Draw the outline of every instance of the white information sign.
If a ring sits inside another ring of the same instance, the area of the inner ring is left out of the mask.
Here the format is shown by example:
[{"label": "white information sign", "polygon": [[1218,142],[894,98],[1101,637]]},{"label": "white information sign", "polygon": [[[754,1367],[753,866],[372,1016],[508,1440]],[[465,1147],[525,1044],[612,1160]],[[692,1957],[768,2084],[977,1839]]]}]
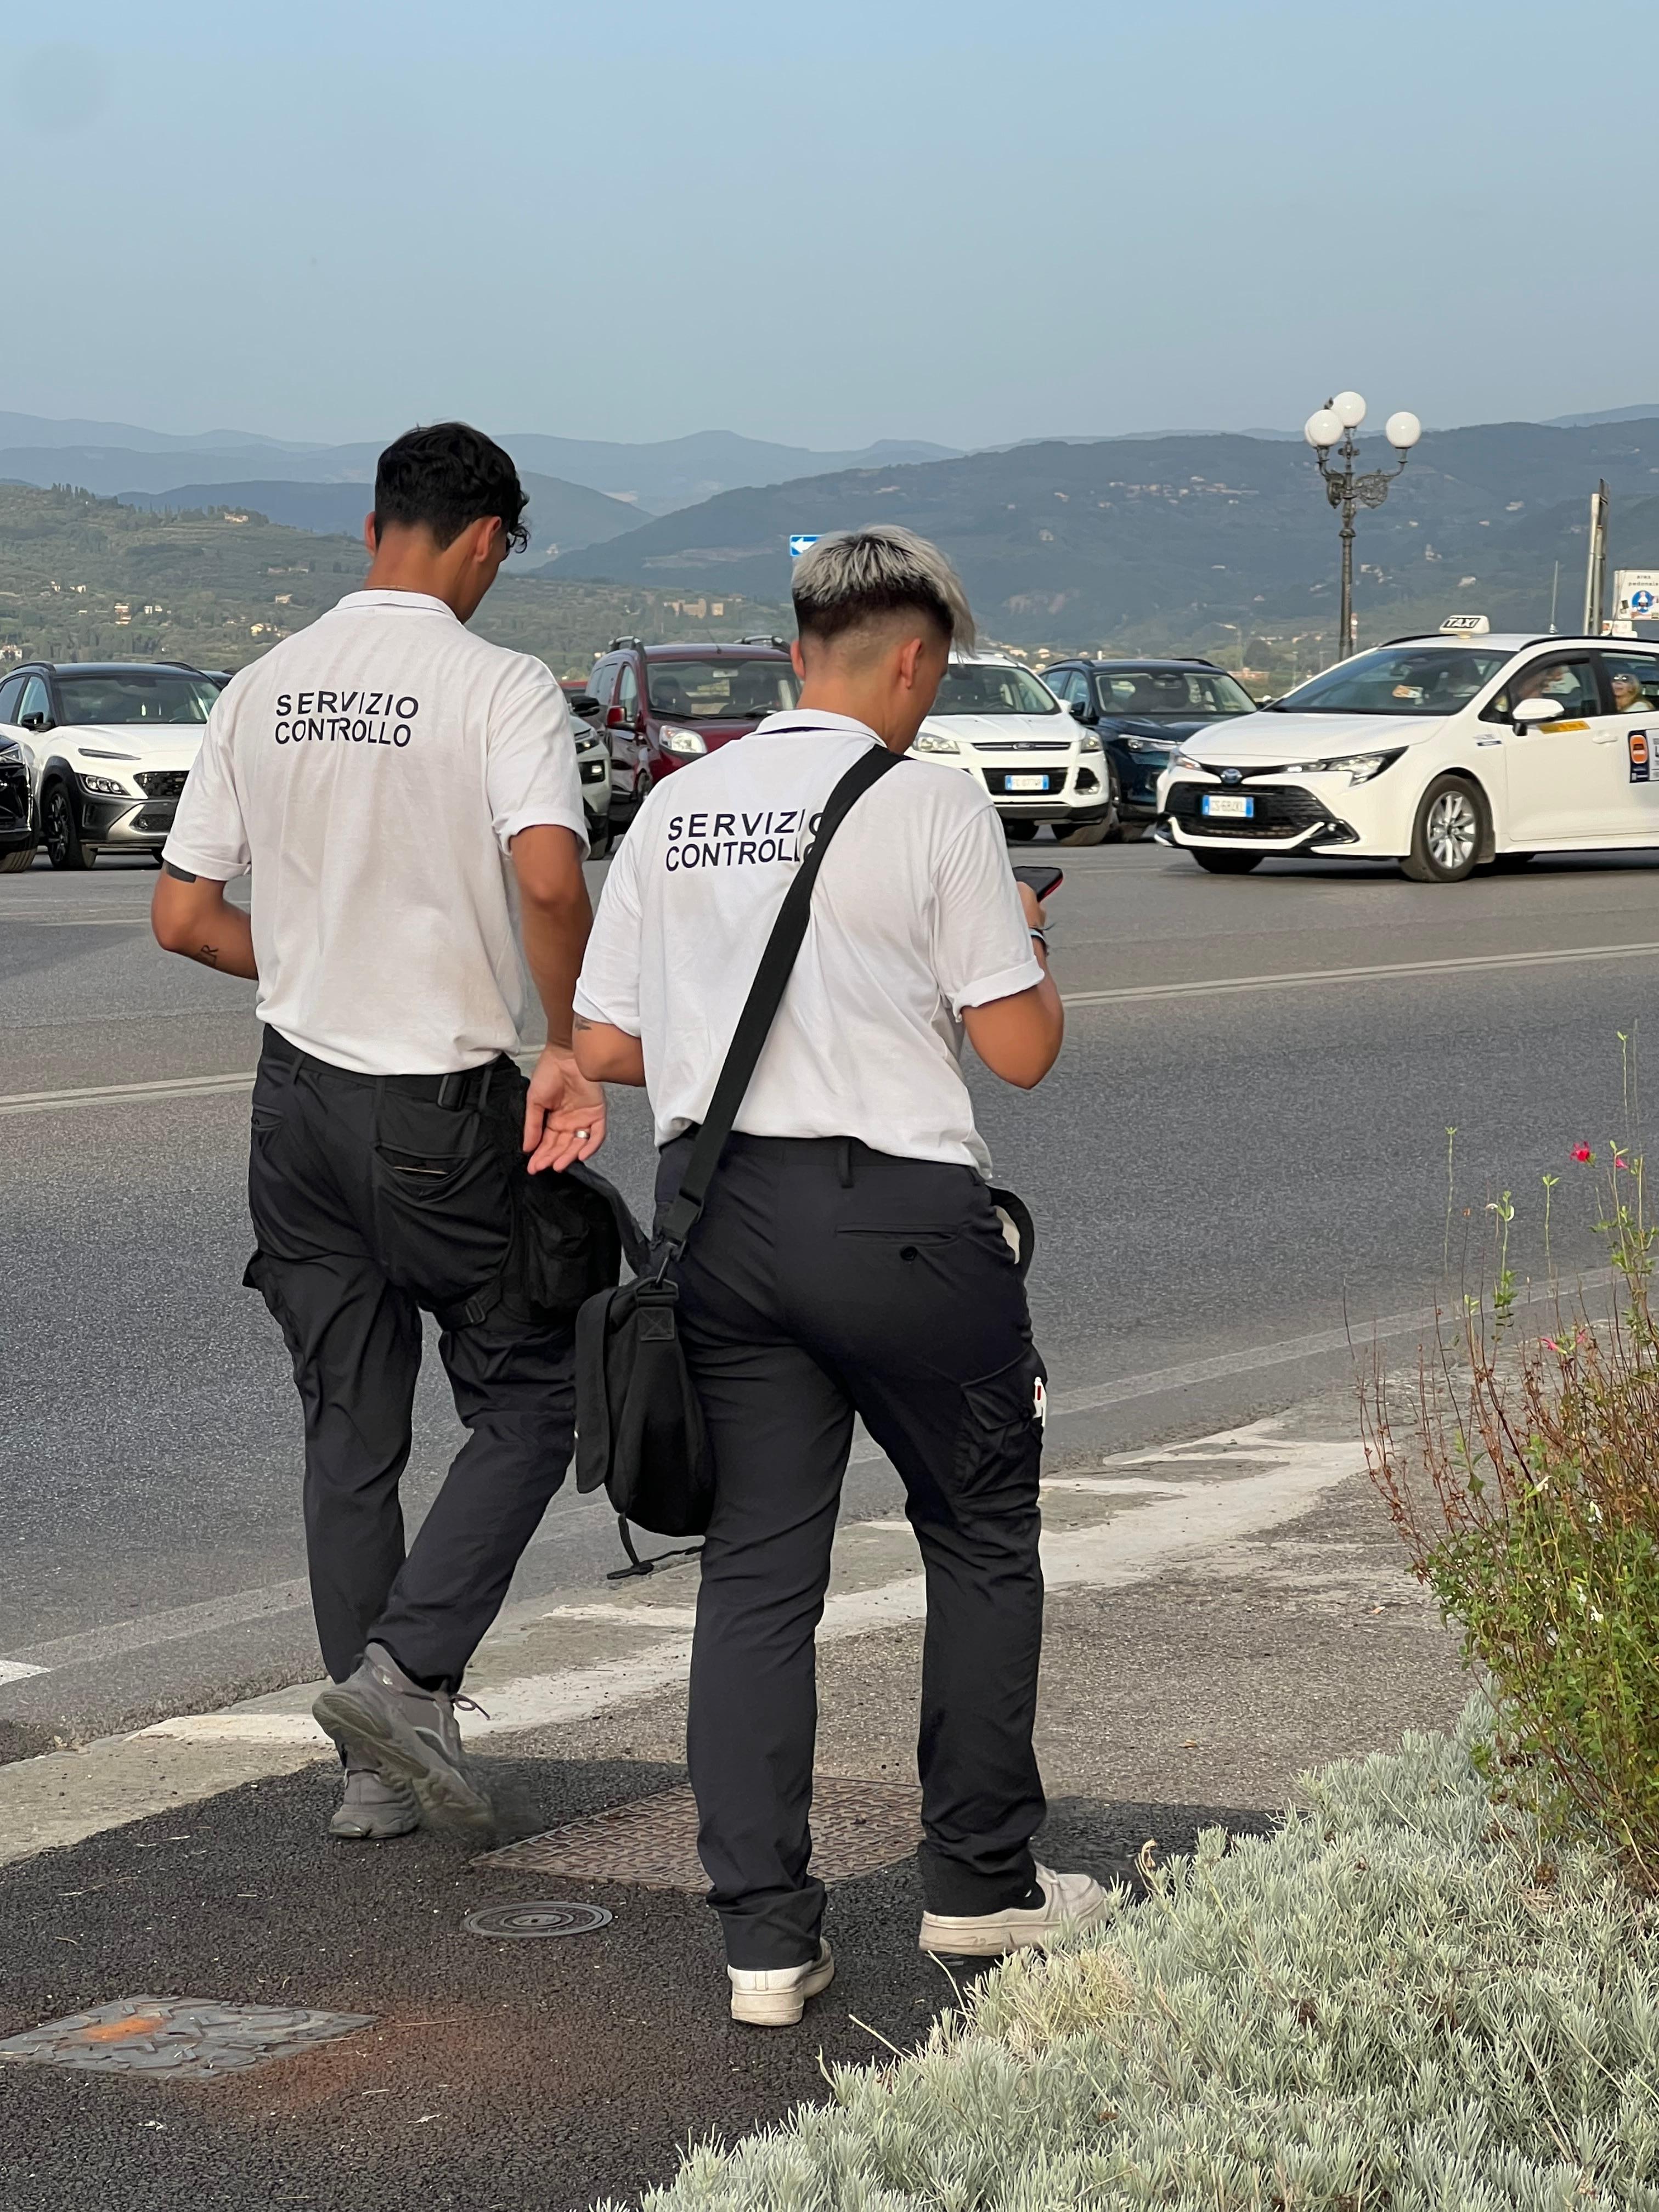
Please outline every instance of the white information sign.
[{"label": "white information sign", "polygon": [[1613,620],[1647,622],[1659,621],[1659,568],[1616,569],[1613,578]]}]

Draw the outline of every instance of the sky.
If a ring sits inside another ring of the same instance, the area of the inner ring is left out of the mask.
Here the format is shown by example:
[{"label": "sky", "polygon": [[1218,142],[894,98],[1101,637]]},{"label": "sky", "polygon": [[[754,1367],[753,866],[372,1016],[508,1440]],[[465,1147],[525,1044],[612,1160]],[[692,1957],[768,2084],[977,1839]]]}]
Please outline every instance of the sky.
[{"label": "sky", "polygon": [[0,409],[327,441],[383,438],[413,420],[461,414],[489,428],[646,441],[714,427],[830,450],[896,436],[958,446],[1163,428],[1292,428],[1337,387],[1444,426],[1659,401],[1659,289],[1646,280],[1653,195],[1645,85],[1655,19],[1631,0],[1401,0],[1390,7],[1231,0],[836,0],[803,9],[767,1],[292,0],[256,9],[193,0],[82,0],[74,10],[0,0],[9,335],[0,360]]}]

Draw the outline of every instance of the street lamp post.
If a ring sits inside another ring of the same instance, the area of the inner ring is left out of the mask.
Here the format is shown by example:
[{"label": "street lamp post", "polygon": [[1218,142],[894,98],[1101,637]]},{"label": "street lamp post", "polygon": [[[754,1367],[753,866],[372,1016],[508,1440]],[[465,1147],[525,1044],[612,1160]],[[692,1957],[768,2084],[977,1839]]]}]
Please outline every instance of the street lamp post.
[{"label": "street lamp post", "polygon": [[[1366,416],[1366,401],[1354,391],[1340,392],[1308,418],[1304,436],[1314,448],[1330,505],[1341,512],[1340,603],[1339,659],[1348,657],[1353,649],[1352,557],[1355,514],[1359,506],[1375,509],[1384,504],[1390,483],[1402,471],[1422,432],[1419,420],[1408,411],[1395,412],[1384,425],[1384,436],[1401,455],[1397,468],[1356,475],[1357,448],[1353,434]],[[1340,470],[1331,468],[1328,457],[1334,447],[1343,465]]]}]

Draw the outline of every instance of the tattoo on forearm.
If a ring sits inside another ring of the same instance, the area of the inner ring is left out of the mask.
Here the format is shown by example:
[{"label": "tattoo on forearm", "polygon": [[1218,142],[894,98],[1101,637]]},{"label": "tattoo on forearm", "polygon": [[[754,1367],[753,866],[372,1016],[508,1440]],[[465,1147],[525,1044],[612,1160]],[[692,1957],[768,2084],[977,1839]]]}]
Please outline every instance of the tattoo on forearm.
[{"label": "tattoo on forearm", "polygon": [[573,1016],[573,1032],[582,1032],[590,1030],[594,1025],[590,1020],[577,1014]]},{"label": "tattoo on forearm", "polygon": [[195,883],[198,879],[196,874],[176,866],[170,861],[163,861],[163,872],[173,879],[185,883]]},{"label": "tattoo on forearm", "polygon": [[219,954],[217,949],[210,945],[203,945],[193,957],[201,963],[217,969],[219,963]]}]

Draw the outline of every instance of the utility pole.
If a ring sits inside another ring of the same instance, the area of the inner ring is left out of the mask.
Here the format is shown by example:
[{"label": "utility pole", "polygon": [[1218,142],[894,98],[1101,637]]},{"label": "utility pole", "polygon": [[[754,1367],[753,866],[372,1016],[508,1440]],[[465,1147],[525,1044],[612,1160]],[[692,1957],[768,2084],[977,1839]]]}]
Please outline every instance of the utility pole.
[{"label": "utility pole", "polygon": [[1601,635],[1605,595],[1607,534],[1610,495],[1605,480],[1599,480],[1596,491],[1591,495],[1589,536],[1583,630],[1585,635]]}]

